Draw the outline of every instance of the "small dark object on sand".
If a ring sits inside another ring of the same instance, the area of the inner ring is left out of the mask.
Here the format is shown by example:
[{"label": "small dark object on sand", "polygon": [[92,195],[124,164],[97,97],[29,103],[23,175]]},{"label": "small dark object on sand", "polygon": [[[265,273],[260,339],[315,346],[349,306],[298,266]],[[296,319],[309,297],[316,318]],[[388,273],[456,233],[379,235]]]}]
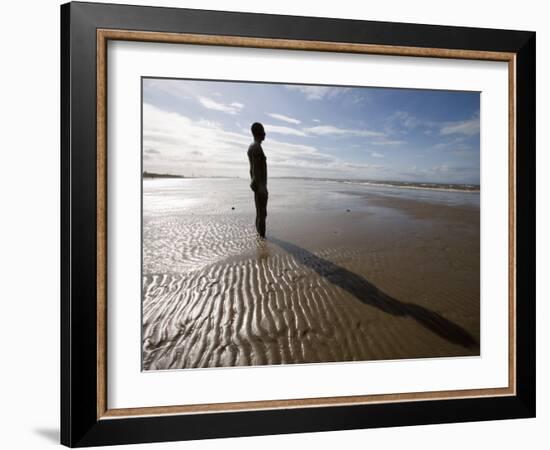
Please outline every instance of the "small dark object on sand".
[{"label": "small dark object on sand", "polygon": [[346,209],[347,212],[350,212],[350,209]]},{"label": "small dark object on sand", "polygon": [[230,209],[234,210],[236,208],[234,206]]}]

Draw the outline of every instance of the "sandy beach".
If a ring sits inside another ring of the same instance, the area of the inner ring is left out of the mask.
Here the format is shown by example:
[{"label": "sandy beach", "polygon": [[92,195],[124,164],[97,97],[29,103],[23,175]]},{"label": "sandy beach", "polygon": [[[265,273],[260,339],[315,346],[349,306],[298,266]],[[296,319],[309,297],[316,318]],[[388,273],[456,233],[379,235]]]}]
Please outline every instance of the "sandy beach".
[{"label": "sandy beach", "polygon": [[253,195],[245,179],[145,179],[143,185],[143,251],[142,358],[144,370],[182,369],[186,368],[465,356],[480,355],[480,306],[479,193],[403,188],[318,180],[270,179],[266,241],[255,237]]}]

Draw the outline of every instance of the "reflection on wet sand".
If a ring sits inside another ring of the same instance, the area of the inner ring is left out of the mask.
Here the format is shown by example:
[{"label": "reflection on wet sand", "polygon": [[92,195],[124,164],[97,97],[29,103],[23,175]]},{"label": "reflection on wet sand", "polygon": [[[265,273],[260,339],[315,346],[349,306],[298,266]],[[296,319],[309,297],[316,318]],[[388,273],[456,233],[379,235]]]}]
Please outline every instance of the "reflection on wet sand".
[{"label": "reflection on wet sand", "polygon": [[[173,208],[163,193],[163,204],[153,202],[157,187],[151,183],[144,191],[149,197],[144,197],[143,342],[143,368],[147,370],[254,365],[307,363],[479,355],[479,206],[457,202],[419,202],[406,198],[384,200],[379,191],[369,198],[368,189],[344,196],[329,185],[292,187],[287,190],[305,195],[285,195],[286,179],[273,196],[266,241],[256,238],[246,187],[241,196],[238,186],[225,191],[238,193],[229,199],[220,194],[207,202],[186,202],[195,205],[190,209]],[[191,196],[189,179],[183,191],[173,190],[175,196]],[[314,205],[309,211],[304,205]]]}]

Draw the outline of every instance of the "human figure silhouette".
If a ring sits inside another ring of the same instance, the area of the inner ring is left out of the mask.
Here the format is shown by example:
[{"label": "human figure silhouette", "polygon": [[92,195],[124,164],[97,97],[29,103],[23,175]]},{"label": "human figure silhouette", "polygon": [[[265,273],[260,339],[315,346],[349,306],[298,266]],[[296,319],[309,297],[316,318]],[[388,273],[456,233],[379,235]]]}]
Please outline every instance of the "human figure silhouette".
[{"label": "human figure silhouette", "polygon": [[256,219],[255,223],[256,229],[261,238],[265,238],[267,207],[268,194],[267,187],[267,170],[266,157],[262,148],[261,143],[265,138],[266,134],[262,123],[254,122],[251,127],[251,132],[255,141],[250,145],[247,153],[250,165],[250,174],[251,180],[250,187],[254,193],[254,197],[256,209]]}]

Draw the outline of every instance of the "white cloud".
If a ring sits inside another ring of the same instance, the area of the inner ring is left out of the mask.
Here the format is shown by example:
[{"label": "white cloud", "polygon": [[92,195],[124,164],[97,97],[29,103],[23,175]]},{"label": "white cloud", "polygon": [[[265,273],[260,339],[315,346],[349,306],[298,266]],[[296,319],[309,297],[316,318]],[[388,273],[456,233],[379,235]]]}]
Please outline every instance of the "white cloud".
[{"label": "white cloud", "polygon": [[[235,132],[225,130],[220,124],[208,121],[195,121],[178,113],[165,111],[144,102],[143,109],[143,145],[145,149],[153,149],[159,152],[148,152],[144,161],[144,170],[151,172],[171,173],[184,175],[219,176],[233,176],[248,177],[248,161],[246,152],[251,141],[247,131]],[[380,170],[380,166],[347,162],[329,154],[324,153],[314,146],[289,143],[269,138],[263,145],[267,157],[271,176],[317,176],[336,177],[371,176],[375,171]],[[268,134],[274,131],[266,126]]]},{"label": "white cloud", "polygon": [[263,124],[265,130],[267,134],[271,133],[291,135],[304,137],[308,134],[298,129],[296,129],[291,127],[283,126],[268,124]]},{"label": "white cloud", "polygon": [[479,173],[479,169],[475,167],[463,166],[459,166],[449,163],[444,163],[442,164],[433,166],[425,170],[424,172],[432,174],[436,174],[455,175],[457,174],[476,175]]},{"label": "white cloud", "polygon": [[283,121],[288,123],[295,124],[299,124],[302,122],[299,120],[282,114],[274,113],[268,113],[269,116],[275,119]]},{"label": "white cloud", "polygon": [[448,123],[443,126],[440,131],[441,135],[461,134],[471,136],[479,134],[480,130],[480,121],[479,117],[473,117],[472,119],[461,121]]},{"label": "white cloud", "polygon": [[367,169],[370,170],[374,169],[379,170],[385,170],[385,167],[381,165],[375,165],[363,163],[355,163],[347,162],[346,161],[345,166],[352,169],[358,169],[363,170]]},{"label": "white cloud", "polygon": [[430,170],[431,172],[436,173],[445,172],[449,172],[450,168],[451,167],[447,164],[440,164],[442,165],[437,165],[432,167]]},{"label": "white cloud", "polygon": [[322,120],[316,119],[312,119],[313,122],[320,123],[321,121]]},{"label": "white cloud", "polygon": [[199,97],[198,99],[201,104],[205,107],[209,109],[223,112],[231,114],[237,114],[244,106],[243,104],[236,102],[229,104],[224,104],[211,99],[206,97]]},{"label": "white cloud", "polygon": [[393,119],[400,123],[404,127],[409,129],[413,129],[419,126],[431,126],[432,124],[431,122],[422,120],[411,114],[407,112],[403,111],[396,111],[393,116]]},{"label": "white cloud", "polygon": [[380,140],[379,140],[371,142],[371,144],[381,146],[389,145],[387,146],[401,145],[406,143],[406,141],[400,140],[396,140],[382,139]]},{"label": "white cloud", "polygon": [[[143,147],[157,149],[161,154],[151,154],[145,169],[151,171],[163,171],[188,175],[190,171],[213,171],[221,174],[228,165],[237,165],[241,164],[243,148],[248,148],[250,140],[245,134],[224,131],[218,123],[206,121],[194,121],[182,115],[172,112],[167,112],[146,103],[143,106]],[[241,155],[236,152],[240,149]]]},{"label": "white cloud", "polygon": [[436,143],[431,147],[436,150],[446,151],[462,151],[473,150],[471,145],[463,141],[467,140],[467,137],[463,135],[453,135],[443,141]]},{"label": "white cloud", "polygon": [[461,183],[465,182],[472,183],[479,183],[479,168],[472,166],[458,166],[448,162],[425,168],[420,168],[416,166],[409,167],[405,171],[399,172],[399,175],[412,180],[419,180],[431,182],[456,182]]},{"label": "white cloud", "polygon": [[474,115],[471,119],[461,121],[449,122],[440,122],[423,119],[404,111],[396,111],[388,120],[386,131],[391,134],[398,134],[415,129],[422,128],[425,135],[433,134],[431,130],[439,131],[439,135],[463,135],[470,136],[478,134],[480,127],[479,114]]},{"label": "white cloud", "polygon": [[438,123],[433,121],[420,118],[406,111],[396,111],[386,119],[386,125],[385,129],[388,134],[395,135],[400,135],[407,134],[413,130],[418,129],[422,129],[425,134],[431,134],[431,129],[437,127]]},{"label": "white cloud", "polygon": [[380,153],[374,152],[372,152],[371,155],[373,157],[380,158],[384,158],[384,155]]},{"label": "white cloud", "polygon": [[349,129],[341,128],[330,125],[322,125],[304,129],[307,132],[315,135],[322,136],[344,136],[375,137],[384,136],[384,133],[362,129]]},{"label": "white cloud", "polygon": [[305,95],[308,100],[321,100],[325,98],[332,98],[341,94],[349,90],[349,88],[336,87],[314,86],[287,85],[286,89],[297,91]]}]

